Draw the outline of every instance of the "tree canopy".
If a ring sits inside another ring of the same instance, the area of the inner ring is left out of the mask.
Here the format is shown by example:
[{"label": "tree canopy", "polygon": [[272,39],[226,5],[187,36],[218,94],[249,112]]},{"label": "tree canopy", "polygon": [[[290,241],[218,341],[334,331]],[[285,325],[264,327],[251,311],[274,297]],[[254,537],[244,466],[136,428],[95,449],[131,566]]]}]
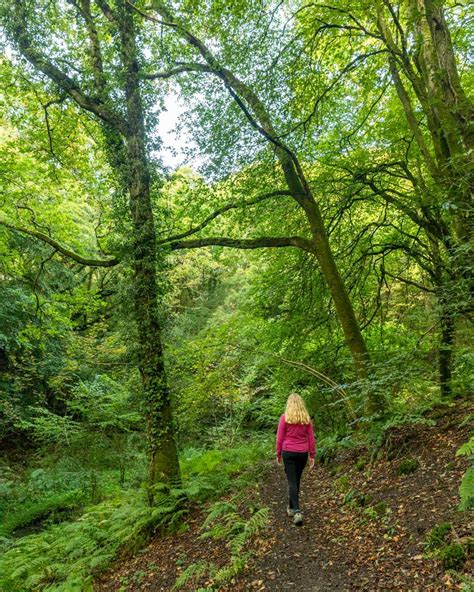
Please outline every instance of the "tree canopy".
[{"label": "tree canopy", "polygon": [[[1,206],[0,221],[0,440],[15,450],[39,445],[78,462],[90,479],[91,499],[99,500],[100,471],[117,466],[123,483],[131,462],[146,476],[148,504],[156,508],[164,491],[183,488],[188,476],[182,451],[219,441],[238,442],[243,433],[260,434],[272,428],[289,391],[302,392],[316,423],[328,438],[371,433],[393,419],[466,397],[472,382],[473,247],[472,78],[468,4],[434,0],[332,0],[329,4],[300,1],[91,0],[41,1],[0,3],[2,33],[0,159]],[[181,105],[173,140],[181,165],[171,168],[164,157],[163,123],[171,96]],[[84,453],[89,438],[95,451]]]}]

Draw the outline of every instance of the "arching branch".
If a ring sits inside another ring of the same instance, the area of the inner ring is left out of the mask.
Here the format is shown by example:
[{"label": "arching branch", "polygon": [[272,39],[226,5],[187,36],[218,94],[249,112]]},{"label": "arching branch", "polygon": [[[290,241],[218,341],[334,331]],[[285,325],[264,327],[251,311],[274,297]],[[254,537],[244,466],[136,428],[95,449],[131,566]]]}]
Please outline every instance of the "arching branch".
[{"label": "arching branch", "polygon": [[289,237],[260,237],[252,239],[241,239],[225,237],[208,237],[200,239],[179,241],[174,241],[167,244],[172,250],[176,250],[205,247],[210,246],[217,246],[241,249],[252,249],[274,247],[272,248],[289,247],[295,247],[314,254],[314,247],[310,240],[297,236],[291,236]]},{"label": "arching branch", "polygon": [[49,236],[37,230],[14,225],[0,219],[0,224],[10,229],[30,236],[50,245],[63,255],[73,260],[82,265],[94,267],[112,267],[120,263],[120,259],[114,258],[101,260],[86,258],[62,245],[57,241]]},{"label": "arching branch", "polygon": [[257,204],[268,199],[279,196],[292,196],[289,190],[277,190],[272,192],[261,195],[251,200],[233,203],[230,203],[215,211],[207,217],[198,225],[186,231],[164,239],[158,240],[156,244],[164,244],[179,240],[188,236],[195,234],[204,228],[219,216],[224,213],[233,209],[238,209]]},{"label": "arching branch", "polygon": [[[269,142],[275,146],[276,152],[283,167],[288,166],[288,161],[294,167],[304,190],[310,194],[300,163],[296,155],[281,139],[274,127],[270,117],[263,103],[253,89],[220,63],[206,44],[181,23],[162,2],[155,2],[153,7],[164,20],[162,21],[137,8],[130,0],[126,0],[131,7],[145,18],[153,22],[168,26],[176,30],[181,37],[197,50],[207,65],[202,67],[198,64],[194,64],[202,71],[209,72],[221,79],[229,93],[253,128]],[[300,191],[296,190],[293,194],[293,198],[301,198]]]},{"label": "arching branch", "polygon": [[167,79],[181,73],[192,72],[198,72],[213,73],[210,67],[204,64],[196,63],[179,63],[173,68],[169,70],[153,73],[144,74],[143,78],[148,80],[163,79]]}]

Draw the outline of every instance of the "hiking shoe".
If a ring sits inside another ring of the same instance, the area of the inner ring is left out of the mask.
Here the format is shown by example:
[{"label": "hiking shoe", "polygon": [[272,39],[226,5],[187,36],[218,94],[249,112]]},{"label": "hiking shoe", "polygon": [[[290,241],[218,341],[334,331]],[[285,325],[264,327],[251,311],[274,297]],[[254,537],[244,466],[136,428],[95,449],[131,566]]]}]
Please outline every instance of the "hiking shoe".
[{"label": "hiking shoe", "polygon": [[303,521],[303,517],[301,512],[300,511],[296,511],[295,513],[294,511],[293,523],[296,525],[302,525]]},{"label": "hiking shoe", "polygon": [[293,509],[291,509],[288,505],[287,510],[287,515],[290,517],[294,517],[295,513]]}]

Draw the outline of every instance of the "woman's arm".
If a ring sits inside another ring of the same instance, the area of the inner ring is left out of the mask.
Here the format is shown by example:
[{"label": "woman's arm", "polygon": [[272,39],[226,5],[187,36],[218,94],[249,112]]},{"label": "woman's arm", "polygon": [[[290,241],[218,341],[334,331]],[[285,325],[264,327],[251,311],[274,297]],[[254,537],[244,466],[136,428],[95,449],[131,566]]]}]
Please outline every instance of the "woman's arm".
[{"label": "woman's arm", "polygon": [[277,430],[276,441],[276,453],[278,461],[282,460],[281,459],[282,448],[285,432],[286,424],[284,414],[280,418]]},{"label": "woman's arm", "polygon": [[312,422],[311,419],[308,425],[308,440],[309,454],[310,458],[314,460],[316,452],[315,440]]}]

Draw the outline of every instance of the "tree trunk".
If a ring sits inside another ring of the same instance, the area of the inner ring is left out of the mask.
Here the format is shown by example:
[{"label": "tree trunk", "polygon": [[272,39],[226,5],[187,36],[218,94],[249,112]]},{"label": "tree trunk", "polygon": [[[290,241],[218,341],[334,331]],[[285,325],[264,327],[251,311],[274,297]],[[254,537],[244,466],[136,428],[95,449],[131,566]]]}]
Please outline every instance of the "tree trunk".
[{"label": "tree trunk", "polygon": [[[368,377],[369,356],[347,290],[336,266],[325,230],[320,210],[309,187],[297,158],[283,142],[274,128],[270,117],[263,103],[253,89],[242,81],[229,70],[221,65],[210,49],[178,20],[173,15],[167,6],[158,1],[153,4],[156,11],[193,47],[197,49],[206,63],[197,65],[198,70],[211,72],[220,78],[252,126],[273,145],[291,195],[304,210],[309,222],[314,243],[314,253],[317,258],[335,303],[336,311],[353,358],[358,376],[363,379]],[[374,394],[367,398],[367,411],[372,412],[383,409],[382,399]]]},{"label": "tree trunk", "polygon": [[[277,151],[283,170],[288,187],[294,198],[301,206],[305,212],[311,231],[314,248],[314,254],[318,261],[334,302],[336,312],[344,334],[346,343],[353,358],[357,374],[360,379],[365,380],[369,377],[370,356],[359,326],[347,289],[336,265],[319,207],[309,187],[302,171],[297,171],[296,166],[291,158],[281,150]],[[365,412],[369,415],[380,412],[384,409],[384,402],[379,393],[369,388],[365,395]]]},{"label": "tree trunk", "polygon": [[[389,54],[392,77],[406,113],[410,110],[408,103],[409,99],[398,71],[403,73],[413,89],[423,111],[436,158],[436,167],[430,162],[418,122],[415,136],[435,182],[444,186],[449,204],[453,206],[454,229],[460,243],[472,254],[473,211],[472,206],[472,149],[474,142],[473,107],[461,84],[449,29],[444,16],[444,2],[436,0],[410,0],[407,5],[409,12],[408,25],[404,35],[412,37],[412,46],[409,53],[404,46],[397,45],[385,18],[386,2],[377,3],[378,27]],[[390,17],[395,28],[401,26],[393,12]],[[407,114],[408,122],[413,131],[415,124]]]},{"label": "tree trunk", "polygon": [[[132,264],[134,272],[133,287],[138,336],[139,370],[142,378],[150,454],[149,477],[149,496],[152,503],[154,486],[158,481],[175,482],[180,478],[179,464],[171,417],[171,406],[165,371],[157,307],[156,272],[156,237],[150,197],[150,178],[137,56],[137,35],[133,19],[134,9],[127,0],[117,0],[112,8],[105,2],[97,0],[96,4],[111,23],[112,30],[119,33],[119,38],[111,45],[110,58],[114,71],[116,67],[115,42],[120,48],[122,70],[119,75],[118,88],[124,91],[126,100],[126,118],[122,112],[122,98],[118,107],[106,92],[106,74],[103,69],[103,55],[89,0],[81,0],[76,6],[85,21],[90,43],[90,53],[94,84],[93,93],[85,92],[80,83],[49,60],[43,49],[35,46],[28,33],[28,11],[25,3],[17,2],[12,3],[13,18],[9,24],[9,32],[23,55],[39,71],[43,73],[73,99],[80,108],[93,114],[103,122],[110,162],[128,193],[133,230]],[[96,261],[77,257],[66,248],[62,252],[85,265],[96,265]],[[44,235],[41,239],[51,243],[51,238]],[[106,265],[116,265],[116,260],[109,260]]]},{"label": "tree trunk", "polygon": [[124,2],[121,6],[121,35],[122,57],[125,74],[125,88],[128,129],[126,144],[129,202],[134,231],[133,241],[134,299],[138,333],[139,367],[143,386],[145,409],[148,430],[149,458],[148,479],[150,503],[153,503],[154,487],[158,482],[177,483],[180,479],[179,463],[172,422],[170,395],[165,372],[161,335],[158,318],[156,280],[156,234],[150,196],[150,178],[146,148],[144,121],[138,74],[137,52],[132,8]]},{"label": "tree trunk", "polygon": [[438,355],[439,381],[440,390],[442,398],[449,398],[452,393],[452,387],[451,382],[453,353],[455,334],[455,316],[450,308],[449,298],[446,292],[446,286],[451,278],[449,278],[449,265],[443,259],[439,241],[430,236],[431,257],[433,268],[433,281],[436,287],[437,300],[440,311],[439,324],[440,322],[440,338]]},{"label": "tree trunk", "polygon": [[439,377],[441,396],[445,399],[450,398],[452,394],[452,386],[451,382],[454,339],[455,331],[454,320],[451,314],[445,309],[444,309],[441,316],[441,330],[439,352]]}]

